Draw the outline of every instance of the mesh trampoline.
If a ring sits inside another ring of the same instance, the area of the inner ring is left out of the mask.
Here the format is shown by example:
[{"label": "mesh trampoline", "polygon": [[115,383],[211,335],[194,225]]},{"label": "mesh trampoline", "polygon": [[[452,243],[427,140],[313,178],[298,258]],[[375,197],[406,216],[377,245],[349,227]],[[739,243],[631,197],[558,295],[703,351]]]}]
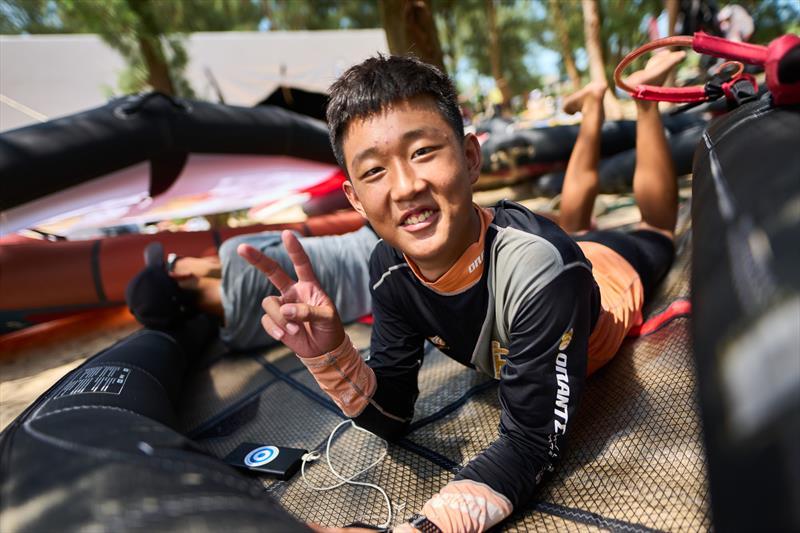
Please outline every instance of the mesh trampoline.
[{"label": "mesh trampoline", "polygon": [[[709,496],[689,332],[689,317],[682,315],[672,316],[649,334],[627,340],[614,360],[587,382],[585,393],[561,465],[541,485],[535,500],[497,527],[502,531],[697,531],[711,528]],[[324,452],[326,440],[343,416],[293,354],[284,348],[220,358],[190,375],[184,402],[183,426],[202,448],[220,458],[243,442],[263,442]],[[495,382],[429,348],[420,375],[420,393],[410,434],[389,446],[387,458],[358,480],[381,485],[388,493],[396,509],[395,524],[417,510],[475,455],[488,446],[496,436],[500,413]],[[261,479],[268,492],[299,519],[336,527],[354,522],[379,523],[386,519],[386,504],[378,492],[364,488],[345,486],[326,492],[311,492],[298,475],[287,482]],[[674,266],[645,311],[651,316],[661,313],[676,300],[688,300],[691,232],[686,205],[682,211],[678,253]],[[385,446],[378,438],[343,428],[331,445],[331,459],[343,474],[355,473],[375,459]],[[324,460],[309,464],[306,471],[309,481],[320,486],[334,483]],[[369,326],[357,323],[347,330],[364,356],[368,352]]]}]

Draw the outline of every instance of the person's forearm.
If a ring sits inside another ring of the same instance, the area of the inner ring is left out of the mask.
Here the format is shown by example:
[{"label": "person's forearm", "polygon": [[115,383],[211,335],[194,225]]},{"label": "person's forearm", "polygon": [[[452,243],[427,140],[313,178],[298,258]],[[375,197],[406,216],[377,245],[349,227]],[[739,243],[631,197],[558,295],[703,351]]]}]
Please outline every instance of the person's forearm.
[{"label": "person's forearm", "polygon": [[[378,380],[373,370],[367,366],[347,335],[341,345],[330,352],[317,357],[300,359],[312,374],[320,387],[340,408],[345,415],[353,419],[357,425],[387,440],[394,440],[407,432],[410,419],[401,417],[386,411],[374,397],[378,388]],[[384,383],[391,395],[402,394],[393,389],[390,383]]]},{"label": "person's forearm", "polygon": [[335,349],[327,353],[314,357],[299,357],[312,374],[319,385],[340,408],[347,417],[356,417],[364,411],[376,389],[377,383],[373,370],[368,367],[359,354],[349,337],[345,335],[344,341]]}]

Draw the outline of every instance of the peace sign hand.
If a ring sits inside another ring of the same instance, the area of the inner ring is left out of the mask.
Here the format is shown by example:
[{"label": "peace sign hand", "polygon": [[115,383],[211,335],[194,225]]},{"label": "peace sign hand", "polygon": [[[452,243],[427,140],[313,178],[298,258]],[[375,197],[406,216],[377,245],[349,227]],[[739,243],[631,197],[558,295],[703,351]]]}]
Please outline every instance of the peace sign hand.
[{"label": "peace sign hand", "polygon": [[263,300],[262,305],[265,312],[261,322],[267,334],[283,343],[301,357],[315,357],[333,350],[343,342],[345,333],[334,304],[321,287],[313,271],[309,258],[295,235],[289,231],[282,231],[282,240],[296,271],[298,280],[294,281],[277,263],[248,244],[240,244],[236,251],[242,258],[265,274],[282,296],[269,296]]}]

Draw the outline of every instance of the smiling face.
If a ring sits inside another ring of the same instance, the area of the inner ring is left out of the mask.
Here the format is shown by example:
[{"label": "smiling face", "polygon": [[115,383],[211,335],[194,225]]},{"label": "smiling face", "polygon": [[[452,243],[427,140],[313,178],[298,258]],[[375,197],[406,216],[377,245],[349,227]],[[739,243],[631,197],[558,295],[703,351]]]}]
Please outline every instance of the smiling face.
[{"label": "smiling face", "polygon": [[428,279],[432,280],[444,273],[479,236],[480,220],[472,205],[472,185],[478,178],[481,161],[480,147],[474,135],[458,138],[449,123],[444,119],[431,98],[418,97],[395,103],[376,115],[354,120],[348,125],[342,146],[346,165],[351,181],[344,184],[345,193],[355,209],[367,218],[380,237],[412,259]]}]

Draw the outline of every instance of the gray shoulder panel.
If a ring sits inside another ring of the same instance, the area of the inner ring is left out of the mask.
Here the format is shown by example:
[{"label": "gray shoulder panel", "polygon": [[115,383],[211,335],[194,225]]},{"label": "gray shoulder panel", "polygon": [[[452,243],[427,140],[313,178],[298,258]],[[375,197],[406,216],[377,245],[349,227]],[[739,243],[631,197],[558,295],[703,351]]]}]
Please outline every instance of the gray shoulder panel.
[{"label": "gray shoulder panel", "polygon": [[510,344],[510,330],[517,312],[528,301],[568,268],[578,266],[590,268],[582,263],[565,265],[560,254],[554,245],[542,237],[513,228],[497,228],[498,233],[491,247],[487,268],[489,299],[486,317],[471,361],[476,367],[491,375],[495,374],[491,346],[492,340],[499,341],[500,345],[506,347]]}]

